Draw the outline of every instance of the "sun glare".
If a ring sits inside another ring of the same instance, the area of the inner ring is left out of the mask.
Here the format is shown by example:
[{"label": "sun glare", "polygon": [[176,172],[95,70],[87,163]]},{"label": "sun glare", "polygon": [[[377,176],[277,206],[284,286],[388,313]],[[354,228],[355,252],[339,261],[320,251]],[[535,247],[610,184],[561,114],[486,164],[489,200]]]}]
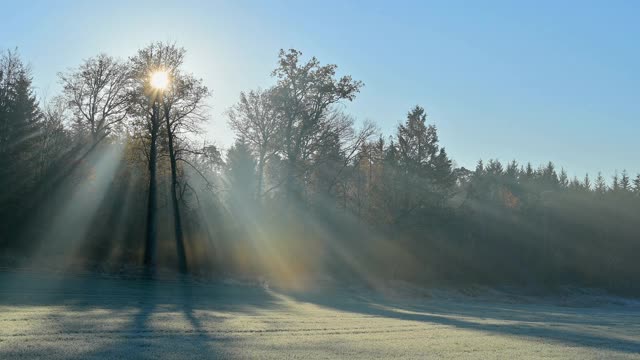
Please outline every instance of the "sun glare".
[{"label": "sun glare", "polygon": [[157,71],[151,74],[150,82],[152,87],[159,90],[163,90],[167,88],[169,84],[169,76],[167,72],[165,71]]}]

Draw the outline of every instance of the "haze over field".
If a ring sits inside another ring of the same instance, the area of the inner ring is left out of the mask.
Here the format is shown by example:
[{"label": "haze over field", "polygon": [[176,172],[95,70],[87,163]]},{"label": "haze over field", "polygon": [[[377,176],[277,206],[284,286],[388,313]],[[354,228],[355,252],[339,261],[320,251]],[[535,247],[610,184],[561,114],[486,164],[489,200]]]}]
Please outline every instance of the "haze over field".
[{"label": "haze over field", "polygon": [[285,2],[55,2],[36,1],[4,4],[0,33],[0,315],[0,353],[9,357],[116,358],[133,354],[137,357],[270,357],[359,358],[490,357],[635,358],[639,352],[637,302],[640,291],[640,182],[637,93],[640,28],[636,3],[467,4],[424,2],[348,4],[331,2],[292,4]]}]

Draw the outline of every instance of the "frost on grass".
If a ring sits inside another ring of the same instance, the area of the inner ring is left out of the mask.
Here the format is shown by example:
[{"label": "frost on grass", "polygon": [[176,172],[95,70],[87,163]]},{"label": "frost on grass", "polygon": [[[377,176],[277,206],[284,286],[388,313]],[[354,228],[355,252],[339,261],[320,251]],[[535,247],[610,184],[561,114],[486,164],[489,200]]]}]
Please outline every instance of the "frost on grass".
[{"label": "frost on grass", "polygon": [[280,291],[272,287],[230,282],[208,285],[171,282],[158,283],[100,279],[66,279],[62,281],[29,275],[3,274],[0,289],[0,358],[92,359],[155,358],[181,359],[188,358],[338,358],[361,359],[384,358],[533,358],[640,358],[640,307],[638,303],[597,294],[573,294],[562,297],[526,298],[489,291],[473,292],[429,291],[397,287],[394,291],[373,292],[362,289],[334,290],[300,293]]}]

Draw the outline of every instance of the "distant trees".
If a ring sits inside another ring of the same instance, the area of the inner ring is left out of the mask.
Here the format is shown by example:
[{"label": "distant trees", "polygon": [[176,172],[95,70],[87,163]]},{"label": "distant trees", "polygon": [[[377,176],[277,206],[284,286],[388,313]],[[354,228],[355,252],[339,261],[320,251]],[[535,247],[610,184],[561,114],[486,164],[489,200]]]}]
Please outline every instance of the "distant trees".
[{"label": "distant trees", "polygon": [[236,140],[234,145],[228,149],[226,157],[226,175],[232,202],[236,202],[235,206],[240,206],[245,209],[249,208],[251,203],[255,201],[254,195],[256,190],[255,184],[256,180],[256,164],[250,148],[248,144],[242,136]]},{"label": "distant trees", "polygon": [[[295,276],[305,272],[324,271],[337,278],[398,279],[427,283],[463,283],[598,286],[621,291],[640,290],[633,281],[640,272],[635,256],[640,250],[637,225],[640,221],[640,178],[623,170],[607,180],[603,174],[576,176],[550,162],[535,168],[531,163],[502,162],[497,159],[480,160],[474,170],[454,166],[423,106],[413,106],[391,136],[380,135],[374,123],[353,119],[341,105],[354,99],[364,84],[347,76],[336,76],[336,65],[322,65],[316,57],[305,61],[298,50],[280,51],[271,87],[241,93],[237,104],[226,113],[237,138],[227,150],[202,140],[201,126],[208,118],[206,102],[211,93],[198,78],[183,69],[185,50],[173,44],[152,43],[124,62],[102,54],[84,61],[80,66],[61,74],[62,95],[40,104],[34,95],[30,72],[15,52],[5,52],[0,60],[0,217],[0,245],[4,250],[37,243],[31,233],[38,232],[38,241],[62,244],[68,239],[39,224],[59,221],[57,212],[68,208],[67,200],[90,205],[71,214],[90,221],[75,232],[85,240],[82,249],[61,247],[72,256],[83,256],[121,270],[121,264],[142,262],[152,274],[157,264],[175,260],[179,272],[214,271],[225,274]],[[170,86],[155,89],[149,80],[156,71],[166,72]]]},{"label": "distant trees", "polygon": [[626,170],[624,170],[623,169],[622,174],[620,181],[620,186],[621,190],[626,192],[631,190],[631,187],[630,178]]},{"label": "distant trees", "polygon": [[599,194],[604,194],[605,192],[607,187],[603,176],[602,176],[601,172],[598,172],[596,179],[595,186],[595,192]]}]

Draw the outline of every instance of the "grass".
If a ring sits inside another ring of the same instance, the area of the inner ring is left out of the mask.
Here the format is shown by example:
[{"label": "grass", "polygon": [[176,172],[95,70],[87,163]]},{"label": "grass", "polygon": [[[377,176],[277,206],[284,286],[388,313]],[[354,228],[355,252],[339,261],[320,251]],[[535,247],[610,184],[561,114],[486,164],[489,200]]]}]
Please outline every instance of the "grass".
[{"label": "grass", "polygon": [[172,281],[158,282],[4,272],[0,274],[0,358],[94,359],[155,358],[179,359],[190,358],[338,358],[361,359],[384,358],[520,358],[575,358],[640,358],[640,303],[632,300],[587,294],[559,297],[526,297],[488,291],[472,296],[453,291],[390,291],[384,293],[355,289],[329,289],[300,293],[237,283],[198,284]]}]

